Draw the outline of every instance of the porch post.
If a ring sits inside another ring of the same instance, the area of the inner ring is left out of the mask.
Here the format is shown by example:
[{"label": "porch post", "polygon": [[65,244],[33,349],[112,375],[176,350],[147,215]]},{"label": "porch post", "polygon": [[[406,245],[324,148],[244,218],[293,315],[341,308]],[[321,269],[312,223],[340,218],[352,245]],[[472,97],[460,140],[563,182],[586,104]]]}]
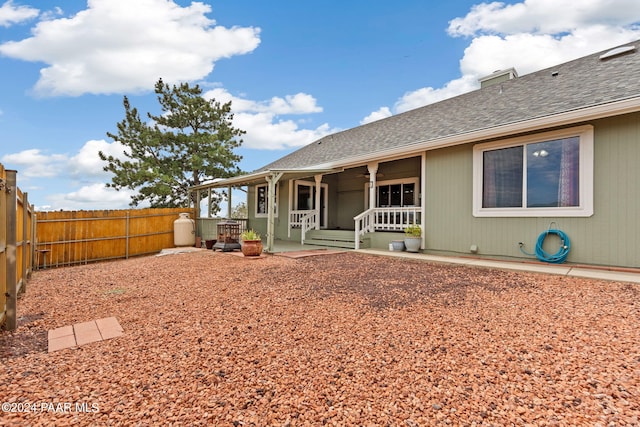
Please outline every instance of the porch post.
[{"label": "porch post", "polygon": [[367,165],[368,171],[370,176],[369,200],[369,209],[374,209],[376,206],[376,177],[379,163],[375,162],[376,163],[371,163]]},{"label": "porch post", "polygon": [[319,174],[314,176],[315,180],[315,206],[318,213],[315,223],[315,229],[318,230],[320,229],[320,220],[321,214],[320,216],[321,200],[321,186],[322,176],[323,175]]},{"label": "porch post", "polygon": [[283,173],[281,172],[279,173],[273,173],[265,177],[268,184],[268,212],[267,235],[267,243],[266,252],[273,252],[274,246],[275,222],[275,208],[276,204],[275,197],[276,186]]},{"label": "porch post", "polygon": [[196,190],[195,200],[194,207],[195,221],[197,222],[200,216],[201,216],[200,209],[201,195],[200,190]]},{"label": "porch post", "polygon": [[291,212],[293,209],[293,194],[294,188],[293,183],[294,179],[290,179],[288,182],[288,187],[289,189],[288,194],[288,198],[287,221],[287,237],[290,238],[291,236]]},{"label": "porch post", "polygon": [[227,218],[230,219],[231,219],[232,213],[232,186],[228,186],[228,201]]}]

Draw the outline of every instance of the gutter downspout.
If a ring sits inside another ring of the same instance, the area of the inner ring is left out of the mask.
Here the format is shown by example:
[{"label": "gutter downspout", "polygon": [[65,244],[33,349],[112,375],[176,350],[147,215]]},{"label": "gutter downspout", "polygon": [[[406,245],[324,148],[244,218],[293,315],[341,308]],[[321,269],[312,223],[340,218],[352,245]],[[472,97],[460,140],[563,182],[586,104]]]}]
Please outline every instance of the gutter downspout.
[{"label": "gutter downspout", "polygon": [[426,187],[426,170],[427,158],[426,160],[427,152],[423,151],[421,155],[421,172],[420,193],[421,219],[420,224],[422,232],[421,241],[421,248],[423,251],[426,247],[426,233],[425,229],[426,219],[426,199],[425,195]]},{"label": "gutter downspout", "polygon": [[277,173],[271,173],[271,175],[265,177],[268,184],[268,212],[267,235],[267,243],[266,252],[273,252],[274,246],[275,222],[275,209],[276,205],[275,196],[276,186],[279,180],[283,176],[283,172],[279,172]]}]

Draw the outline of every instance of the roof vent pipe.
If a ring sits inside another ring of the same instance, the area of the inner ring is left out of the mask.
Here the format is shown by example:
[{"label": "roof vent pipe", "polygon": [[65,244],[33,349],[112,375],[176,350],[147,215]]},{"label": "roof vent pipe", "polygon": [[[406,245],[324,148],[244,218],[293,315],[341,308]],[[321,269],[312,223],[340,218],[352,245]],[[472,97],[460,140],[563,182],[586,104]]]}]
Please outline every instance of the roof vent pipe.
[{"label": "roof vent pipe", "polygon": [[519,77],[516,71],[513,67],[505,70],[498,70],[487,76],[477,79],[480,83],[482,88],[494,85],[509,80]]}]

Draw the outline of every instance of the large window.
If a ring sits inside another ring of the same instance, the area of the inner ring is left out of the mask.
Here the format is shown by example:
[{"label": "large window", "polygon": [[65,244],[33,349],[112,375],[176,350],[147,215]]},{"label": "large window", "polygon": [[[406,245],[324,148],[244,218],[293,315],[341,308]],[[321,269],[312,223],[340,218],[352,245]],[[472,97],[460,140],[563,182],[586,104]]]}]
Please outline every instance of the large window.
[{"label": "large window", "polygon": [[[418,197],[417,193],[418,189],[418,178],[409,178],[401,180],[397,180],[381,181],[376,183],[377,192],[376,207],[402,207],[419,205]],[[365,186],[365,206],[368,206],[369,182]]]},{"label": "large window", "polygon": [[[262,184],[256,186],[256,208],[255,217],[264,217],[268,216],[268,184]],[[275,215],[278,216],[278,193],[277,189],[278,185],[276,183],[275,190]]]},{"label": "large window", "polygon": [[551,132],[533,136],[474,146],[474,216],[590,216],[593,212],[593,130],[590,125],[556,132]]}]

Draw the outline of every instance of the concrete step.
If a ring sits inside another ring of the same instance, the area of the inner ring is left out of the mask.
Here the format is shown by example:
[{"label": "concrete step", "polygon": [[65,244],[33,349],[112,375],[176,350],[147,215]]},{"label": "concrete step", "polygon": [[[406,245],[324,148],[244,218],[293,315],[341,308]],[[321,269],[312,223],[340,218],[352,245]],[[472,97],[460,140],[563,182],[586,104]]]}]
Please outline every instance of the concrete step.
[{"label": "concrete step", "polygon": [[[307,232],[304,244],[313,245],[351,249],[355,249],[355,235],[354,231],[346,230],[312,230]],[[370,248],[370,238],[360,238],[360,248]]]}]

